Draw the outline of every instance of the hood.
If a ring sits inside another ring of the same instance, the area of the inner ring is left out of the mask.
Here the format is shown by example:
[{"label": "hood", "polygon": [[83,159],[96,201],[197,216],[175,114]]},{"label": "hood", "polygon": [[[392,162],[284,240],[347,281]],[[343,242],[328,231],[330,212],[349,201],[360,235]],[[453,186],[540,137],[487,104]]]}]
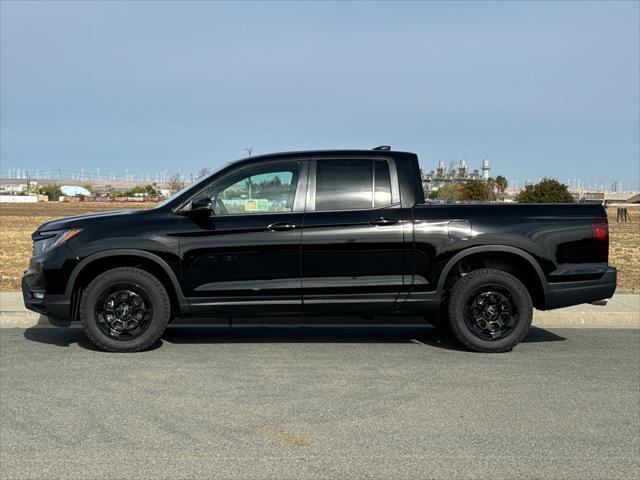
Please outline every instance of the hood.
[{"label": "hood", "polygon": [[43,224],[38,227],[37,231],[43,231],[83,227],[88,224],[117,218],[126,219],[126,217],[131,217],[130,220],[135,222],[135,218],[144,215],[148,214],[149,210],[119,210],[117,211],[111,211],[95,213],[66,217],[50,221]]}]

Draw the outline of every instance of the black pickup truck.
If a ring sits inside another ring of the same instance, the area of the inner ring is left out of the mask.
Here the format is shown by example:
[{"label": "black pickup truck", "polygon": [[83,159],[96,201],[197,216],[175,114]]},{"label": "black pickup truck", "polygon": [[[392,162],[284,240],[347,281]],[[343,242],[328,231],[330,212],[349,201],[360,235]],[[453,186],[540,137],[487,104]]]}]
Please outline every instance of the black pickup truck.
[{"label": "black pickup truck", "polygon": [[146,349],[159,339],[169,322],[176,317],[258,316],[266,322],[283,316],[390,315],[402,322],[402,315],[419,315],[448,330],[468,348],[484,352],[508,351],[522,340],[531,325],[533,307],[544,310],[607,299],[616,289],[616,269],[608,265],[608,221],[601,205],[550,204],[546,205],[425,205],[417,155],[383,148],[373,150],[292,152],[246,158],[229,165],[191,185],[150,210],[106,213],[65,218],[43,224],[33,235],[33,254],[22,282],[25,305],[63,327],[79,320],[90,340],[107,351],[136,351]]}]

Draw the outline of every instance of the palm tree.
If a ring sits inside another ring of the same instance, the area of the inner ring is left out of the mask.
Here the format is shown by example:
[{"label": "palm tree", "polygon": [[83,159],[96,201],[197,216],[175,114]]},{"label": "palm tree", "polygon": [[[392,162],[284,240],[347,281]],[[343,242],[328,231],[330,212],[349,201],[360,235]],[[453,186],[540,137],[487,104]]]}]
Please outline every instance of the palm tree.
[{"label": "palm tree", "polygon": [[498,190],[501,194],[505,194],[504,193],[508,187],[508,182],[507,180],[504,176],[498,175],[495,180]]}]

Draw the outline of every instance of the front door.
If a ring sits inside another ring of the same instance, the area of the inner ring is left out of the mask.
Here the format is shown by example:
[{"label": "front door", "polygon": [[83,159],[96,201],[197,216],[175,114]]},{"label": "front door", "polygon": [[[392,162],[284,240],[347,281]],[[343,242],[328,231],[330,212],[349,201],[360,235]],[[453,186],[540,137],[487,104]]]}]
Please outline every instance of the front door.
[{"label": "front door", "polygon": [[400,205],[396,170],[392,160],[360,158],[318,159],[311,162],[309,186],[302,238],[302,281],[304,310],[306,314],[382,313],[392,309],[398,295],[409,282],[408,274],[409,262],[404,257],[409,250],[405,246],[402,212]]},{"label": "front door", "polygon": [[182,281],[193,312],[201,314],[300,314],[302,310],[300,275],[300,245],[304,203],[305,163],[297,161],[277,161],[250,165],[229,174],[203,190],[194,199],[204,196],[211,198],[213,209],[212,215],[203,219],[193,216],[184,216],[180,244],[182,263]]}]

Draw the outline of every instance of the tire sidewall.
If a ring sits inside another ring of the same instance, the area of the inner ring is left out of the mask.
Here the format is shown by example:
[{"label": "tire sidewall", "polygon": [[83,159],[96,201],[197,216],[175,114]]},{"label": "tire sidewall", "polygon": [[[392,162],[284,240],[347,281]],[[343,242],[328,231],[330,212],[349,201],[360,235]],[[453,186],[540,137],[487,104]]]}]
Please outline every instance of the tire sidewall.
[{"label": "tire sidewall", "polygon": [[[103,273],[91,282],[82,296],[80,308],[80,317],[82,325],[90,339],[101,348],[111,351],[138,351],[149,347],[159,339],[166,327],[170,315],[167,294],[162,284],[153,276],[144,271],[133,268],[118,268]],[[138,336],[129,340],[118,340],[106,334],[100,329],[95,313],[95,307],[101,294],[113,284],[128,284],[134,286],[143,291],[153,308],[153,316],[147,329]]]},{"label": "tire sidewall", "polygon": [[[473,349],[486,352],[498,351],[508,351],[521,341],[527,333],[530,327],[532,319],[532,303],[529,293],[525,287],[517,278],[510,274],[502,271],[490,269],[482,269],[470,273],[460,279],[454,286],[451,293],[449,304],[449,320],[452,331],[461,342]],[[518,319],[514,329],[505,337],[494,341],[481,339],[469,329],[465,321],[465,307],[472,292],[487,284],[497,285],[508,290],[511,294],[518,313]]]}]

